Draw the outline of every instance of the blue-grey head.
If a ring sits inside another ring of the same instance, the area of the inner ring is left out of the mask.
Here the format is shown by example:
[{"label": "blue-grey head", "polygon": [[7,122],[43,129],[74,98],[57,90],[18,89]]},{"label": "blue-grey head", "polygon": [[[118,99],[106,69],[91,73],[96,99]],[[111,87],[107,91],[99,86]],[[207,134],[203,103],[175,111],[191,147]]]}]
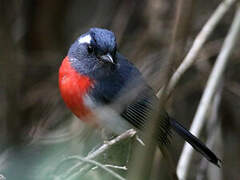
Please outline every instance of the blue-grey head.
[{"label": "blue-grey head", "polygon": [[[68,53],[69,59],[72,65],[78,72],[92,76],[101,76],[101,73],[109,73],[114,70],[114,69],[118,62],[116,57],[117,45],[115,36],[113,32],[106,29],[96,28],[92,28],[86,33],[81,35],[72,45]],[[98,70],[105,68],[105,72],[103,72]]]}]

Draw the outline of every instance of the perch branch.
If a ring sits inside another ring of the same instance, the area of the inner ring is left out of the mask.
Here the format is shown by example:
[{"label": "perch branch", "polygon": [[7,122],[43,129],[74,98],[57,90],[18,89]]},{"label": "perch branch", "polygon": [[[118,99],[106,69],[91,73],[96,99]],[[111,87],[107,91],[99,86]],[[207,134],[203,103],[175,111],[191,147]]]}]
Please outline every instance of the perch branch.
[{"label": "perch branch", "polygon": [[125,180],[125,178],[124,178],[107,167],[108,166],[103,165],[100,163],[96,161],[84,158],[77,156],[73,156],[69,158],[72,159],[76,159],[89,164],[92,166],[95,166],[100,168],[104,170],[110,174],[114,177],[120,180]]},{"label": "perch branch", "polygon": [[[109,149],[115,144],[121,141],[130,137],[133,137],[136,133],[136,131],[132,129],[129,130],[125,132],[113,139],[105,143],[99,148],[95,151],[91,153],[84,158],[86,160],[90,160],[94,159],[98,157]],[[64,176],[64,179],[73,179],[79,175],[82,171],[80,171],[80,170],[75,173],[73,173],[76,169],[80,169],[81,166],[85,164],[83,162],[79,162],[68,170],[67,171]]]}]

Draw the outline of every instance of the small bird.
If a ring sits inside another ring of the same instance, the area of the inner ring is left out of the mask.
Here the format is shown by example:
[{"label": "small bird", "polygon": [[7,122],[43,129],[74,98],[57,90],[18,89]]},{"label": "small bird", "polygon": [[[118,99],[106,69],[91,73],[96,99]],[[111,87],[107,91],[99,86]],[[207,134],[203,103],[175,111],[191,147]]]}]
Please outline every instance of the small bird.
[{"label": "small bird", "polygon": [[[64,59],[59,70],[59,87],[62,98],[67,106],[77,117],[85,122],[99,127],[99,122],[96,122],[98,118],[89,118],[96,108],[116,102],[116,100],[121,101],[121,95],[130,94],[126,101],[118,111],[120,117],[134,127],[141,130],[148,119],[157,102],[157,98],[153,90],[146,82],[137,68],[117,51],[117,45],[115,36],[113,32],[106,29],[98,28],[91,28],[89,31],[79,37],[71,46],[66,57]],[[168,143],[171,130],[172,129],[189,143],[194,149],[200,153],[207,159],[218,167],[221,160],[197,138],[188,131],[182,125],[172,118],[165,112],[163,111],[161,121],[159,124],[159,132],[157,136],[157,142],[164,145]],[[130,93],[134,87],[138,87],[134,93]]]}]

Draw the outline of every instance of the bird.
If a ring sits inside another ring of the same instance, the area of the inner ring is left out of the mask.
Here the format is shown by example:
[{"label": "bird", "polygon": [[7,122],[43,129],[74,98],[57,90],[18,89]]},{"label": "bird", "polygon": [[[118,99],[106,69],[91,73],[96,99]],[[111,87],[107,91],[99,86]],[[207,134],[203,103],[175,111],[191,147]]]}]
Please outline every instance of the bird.
[{"label": "bird", "polygon": [[[140,130],[144,129],[146,123],[157,104],[158,100],[153,90],[148,84],[138,69],[125,57],[118,52],[117,44],[115,34],[111,31],[106,29],[94,27],[89,29],[89,31],[79,36],[75,42],[71,46],[59,69],[59,85],[60,93],[67,107],[82,121],[95,127],[99,127],[101,122],[97,122],[97,118],[88,118],[90,117],[94,117],[93,111],[97,108],[123,101],[122,95],[130,95],[128,96],[124,96],[126,102],[122,103],[121,108],[118,108],[117,114],[121,117],[120,120],[126,122],[135,128]],[[168,113],[164,110],[161,114],[162,117],[159,123],[159,131],[157,134],[156,139],[160,145],[169,144],[172,130],[178,134],[194,148],[198,152],[209,161],[219,167],[221,160],[201,141],[192,134],[177,121],[168,115]],[[130,91],[135,88],[136,91]],[[118,122],[116,122],[116,126],[118,126]]]}]

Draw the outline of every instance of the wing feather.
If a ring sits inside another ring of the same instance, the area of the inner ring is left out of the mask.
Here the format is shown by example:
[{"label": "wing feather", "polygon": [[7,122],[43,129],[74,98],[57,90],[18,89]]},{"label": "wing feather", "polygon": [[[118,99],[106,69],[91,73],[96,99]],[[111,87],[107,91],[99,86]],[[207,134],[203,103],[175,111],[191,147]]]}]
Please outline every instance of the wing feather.
[{"label": "wing feather", "polygon": [[[134,126],[137,128],[142,129],[144,129],[145,125],[147,121],[150,117],[150,115],[153,111],[153,104],[155,100],[156,102],[156,97],[152,97],[151,99],[148,95],[145,95],[141,93],[142,97],[137,99],[141,99],[134,102],[127,106],[127,107],[121,114],[121,116]],[[166,113],[163,113],[164,118],[163,116],[160,120],[159,118],[159,125],[158,123],[159,129],[159,131],[157,137],[158,143],[163,144],[167,144],[170,142],[169,137],[171,137],[171,130],[170,132],[171,127],[170,123],[169,118]]]}]

